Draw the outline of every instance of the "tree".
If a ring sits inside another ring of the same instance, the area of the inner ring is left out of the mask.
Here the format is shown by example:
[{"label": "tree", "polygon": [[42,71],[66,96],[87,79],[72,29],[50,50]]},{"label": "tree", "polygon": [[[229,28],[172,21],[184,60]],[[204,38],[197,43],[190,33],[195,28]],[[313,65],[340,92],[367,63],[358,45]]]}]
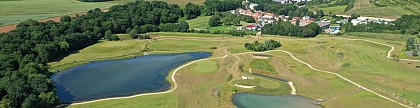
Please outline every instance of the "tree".
[{"label": "tree", "polygon": [[184,10],[184,14],[187,19],[191,19],[195,18],[200,15],[201,15],[201,10],[199,6],[197,5],[195,5],[191,3],[187,3],[185,6]]},{"label": "tree", "polygon": [[55,92],[50,92],[46,93],[42,93],[37,97],[40,99],[41,103],[40,102],[41,108],[46,108],[55,107],[56,103],[58,103],[59,99],[58,98],[55,94]]},{"label": "tree", "polygon": [[134,29],[133,29],[129,32],[129,36],[133,39],[137,39],[138,37],[137,32],[139,32]]},{"label": "tree", "polygon": [[303,33],[303,37],[315,37],[317,34],[315,31],[310,28],[309,29],[308,27],[304,29],[302,35]]},{"label": "tree", "polygon": [[315,23],[312,23],[308,25],[307,24],[306,28],[309,28],[315,31],[317,35],[318,34],[322,33],[322,28]]},{"label": "tree", "polygon": [[245,47],[250,50],[256,51],[259,52],[263,51],[272,50],[274,49],[282,46],[280,42],[278,41],[277,41],[270,39],[271,40],[267,40],[263,43],[258,43],[260,42],[256,41],[253,43],[245,43],[244,46]]},{"label": "tree", "polygon": [[26,98],[25,98],[23,103],[22,104],[22,108],[38,108],[40,107],[39,104],[40,106],[39,102],[40,104],[38,97],[32,94],[30,95]]},{"label": "tree", "polygon": [[416,48],[412,50],[412,56],[416,56],[414,57],[418,56],[418,48]]},{"label": "tree", "polygon": [[109,39],[111,39],[113,35],[111,30],[107,30],[105,33],[105,39],[111,40]]},{"label": "tree", "polygon": [[209,25],[210,27],[219,26],[220,24],[220,18],[217,16],[212,16],[209,20]]},{"label": "tree", "polygon": [[415,40],[416,41],[414,37],[408,37],[406,41],[406,46],[408,51],[415,49],[415,42],[416,44]]},{"label": "tree", "polygon": [[179,30],[178,31],[184,32],[188,32],[189,28],[189,24],[187,22],[183,21],[179,23],[179,29],[178,27]]}]

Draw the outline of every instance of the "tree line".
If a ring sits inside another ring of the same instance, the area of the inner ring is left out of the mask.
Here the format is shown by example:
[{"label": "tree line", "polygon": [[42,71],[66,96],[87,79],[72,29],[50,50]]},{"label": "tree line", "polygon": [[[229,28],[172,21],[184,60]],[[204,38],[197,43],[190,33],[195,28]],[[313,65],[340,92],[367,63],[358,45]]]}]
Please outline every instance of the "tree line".
[{"label": "tree line", "polygon": [[408,39],[407,37],[406,46],[406,51],[412,51],[412,56],[418,56],[419,48],[420,46],[416,44],[418,43],[417,42],[415,38],[416,37],[409,37]]},{"label": "tree line", "polygon": [[272,50],[274,49],[282,46],[280,42],[278,41],[276,41],[271,39],[269,40],[264,41],[264,43],[260,43],[257,41],[256,41],[252,43],[245,43],[244,46],[246,48],[249,50],[251,50],[259,52],[265,51]]},{"label": "tree line", "polygon": [[273,13],[277,15],[285,15],[290,16],[290,18],[297,17],[310,16],[308,17],[315,18],[320,18],[324,16],[324,14],[322,10],[314,12],[310,11],[309,10],[307,7],[298,7],[298,6],[294,4],[290,4],[272,3],[267,3],[265,4],[260,4],[254,8],[257,10],[260,10],[265,12],[269,12]]},{"label": "tree line", "polygon": [[223,25],[240,25],[240,21],[244,21],[248,23],[255,23],[255,21],[253,17],[244,15],[237,15],[229,13],[220,13],[213,15],[209,20],[208,25],[209,23],[210,27],[218,26]]},{"label": "tree line", "polygon": [[303,37],[307,38],[310,37],[314,37],[319,34],[322,33],[322,28],[317,25],[316,23],[312,23],[304,27],[299,26],[299,21],[296,21],[296,24],[291,24],[291,22],[289,21],[279,21],[279,22],[272,24],[268,24],[263,27],[261,32],[264,34],[279,35],[297,37]]},{"label": "tree line", "polygon": [[[74,17],[63,16],[59,22],[48,21],[46,22],[38,22],[34,20],[30,20],[24,21],[17,25],[16,29],[8,33],[0,33],[0,107],[9,108],[13,108],[22,107],[27,108],[31,107],[38,108],[44,108],[55,107],[59,102],[51,81],[49,78],[52,73],[48,71],[48,62],[53,61],[72,52],[86,47],[96,43],[101,39],[118,40],[118,36],[112,35],[118,33],[126,33],[132,31],[138,33],[143,33],[159,31],[183,31],[188,30],[188,24],[182,23],[175,25],[181,17],[184,17],[184,12],[177,4],[167,4],[166,2],[154,1],[137,1],[121,5],[111,6],[108,12],[102,12],[98,9],[88,11],[86,15],[82,15]],[[179,27],[176,30],[171,27]]]},{"label": "tree line", "polygon": [[244,0],[206,0],[204,3],[204,5],[200,5],[189,3],[186,4],[184,9],[184,13],[186,17],[186,19],[193,19],[201,15],[206,16],[210,16],[216,14],[214,13],[225,12],[231,10],[232,10],[243,7],[242,2]]}]

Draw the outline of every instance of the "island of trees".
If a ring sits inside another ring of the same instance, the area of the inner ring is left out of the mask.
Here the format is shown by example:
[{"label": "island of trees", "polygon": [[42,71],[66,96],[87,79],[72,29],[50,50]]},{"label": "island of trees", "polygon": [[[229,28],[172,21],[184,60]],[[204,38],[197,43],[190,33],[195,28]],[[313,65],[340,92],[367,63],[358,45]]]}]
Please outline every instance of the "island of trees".
[{"label": "island of trees", "polygon": [[251,50],[259,52],[265,51],[272,50],[274,49],[282,46],[280,42],[278,41],[276,41],[271,39],[269,40],[264,41],[264,43],[260,43],[257,41],[256,41],[252,43],[245,43],[244,47],[245,47],[249,50]]}]

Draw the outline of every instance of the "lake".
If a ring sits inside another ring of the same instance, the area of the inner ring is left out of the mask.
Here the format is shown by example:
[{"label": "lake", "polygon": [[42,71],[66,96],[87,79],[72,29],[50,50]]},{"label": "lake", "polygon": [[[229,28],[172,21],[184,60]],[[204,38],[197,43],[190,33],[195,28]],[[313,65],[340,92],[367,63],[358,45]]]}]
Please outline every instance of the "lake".
[{"label": "lake", "polygon": [[294,95],[262,95],[250,93],[237,93],[239,94],[235,94],[232,101],[239,108],[323,108],[319,105],[317,105],[318,101],[306,98],[302,96]]},{"label": "lake", "polygon": [[187,62],[204,58],[211,56],[211,53],[205,52],[188,52],[190,53],[170,54],[161,54],[142,56],[133,58],[118,60],[112,60],[90,63],[68,69],[55,74],[51,78],[57,91],[60,101],[64,103],[70,103],[112,97],[125,96],[144,93],[164,91],[171,88],[171,84],[166,79],[169,71]]}]

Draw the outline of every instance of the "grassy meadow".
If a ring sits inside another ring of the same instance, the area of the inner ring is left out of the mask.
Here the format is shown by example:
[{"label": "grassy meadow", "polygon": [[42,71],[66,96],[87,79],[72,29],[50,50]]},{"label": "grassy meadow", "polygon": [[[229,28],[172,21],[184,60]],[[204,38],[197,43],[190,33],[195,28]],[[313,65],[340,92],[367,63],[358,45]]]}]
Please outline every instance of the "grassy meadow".
[{"label": "grassy meadow", "polygon": [[[75,0],[0,0],[0,26],[17,23],[21,21],[24,21],[28,19],[33,19],[38,20],[57,16],[61,16],[76,13],[85,12],[97,8],[108,8],[114,5],[123,4],[129,2],[136,1],[134,0],[116,0],[105,2],[82,2]],[[183,6],[189,2],[197,4],[201,4],[204,3],[204,0],[159,0],[167,2],[171,4],[178,4],[181,6]],[[153,0],[148,0],[151,1]]]},{"label": "grassy meadow", "polygon": [[52,70],[61,70],[72,67],[76,65],[78,65],[86,63],[92,60],[93,61],[103,60],[110,59],[116,59],[130,57],[141,55],[143,55],[142,51],[144,50],[145,44],[151,42],[151,40],[125,40],[121,41],[103,41],[75,52],[66,57],[63,58],[54,62],[50,62],[49,65],[50,65]]},{"label": "grassy meadow", "polygon": [[[390,0],[393,2],[397,3],[397,4],[387,4],[386,6],[382,7],[375,6],[373,3],[369,2],[371,0],[356,0],[354,7],[350,10],[344,13],[344,8],[345,10],[346,6],[337,6],[333,7],[317,8],[312,7],[311,10],[317,10],[322,9],[327,15],[330,11],[334,14],[342,14],[347,15],[354,14],[358,14],[362,16],[372,17],[389,18],[398,18],[402,15],[407,14],[419,14],[420,12],[420,8],[418,8],[420,4],[416,3],[406,3],[406,2],[410,0],[400,0],[394,1],[396,0]],[[378,0],[381,1],[388,1],[386,0]],[[406,4],[398,4],[398,3],[404,3]]]},{"label": "grassy meadow", "polygon": [[[341,39],[319,39],[317,40],[292,40],[282,41],[285,45],[282,49],[292,52],[296,57],[310,64],[316,68],[329,71],[335,72],[371,89],[379,88],[394,93],[398,96],[408,99],[416,103],[420,103],[420,88],[419,78],[414,77],[420,75],[420,70],[414,66],[420,66],[420,63],[416,62],[410,62],[400,61],[398,62],[394,60],[386,58],[386,55],[390,49],[389,47],[368,42],[358,41],[352,41]],[[345,56],[338,56],[341,52]],[[344,66],[344,64],[348,64],[348,66]]]},{"label": "grassy meadow", "polygon": [[[265,74],[271,77],[282,78],[294,82],[298,94],[313,99],[327,99],[336,97],[332,100],[324,102],[321,105],[325,107],[344,107],[354,105],[354,107],[372,107],[397,108],[401,106],[386,100],[364,90],[353,92],[357,87],[344,80],[334,75],[319,72],[311,69],[307,66],[293,59],[287,54],[283,52],[271,52],[265,54],[273,56],[267,59],[263,59],[256,57],[252,54],[231,55],[223,59],[206,60],[194,63],[181,69],[175,76],[178,87],[175,91],[167,94],[144,96],[134,98],[104,101],[80,105],[71,105],[70,107],[82,108],[99,107],[145,107],[198,108],[214,108],[218,107],[231,108],[235,107],[230,100],[234,92],[250,92],[262,94],[290,94],[290,88],[286,83],[253,75],[249,73],[248,69],[252,68],[252,72],[260,70],[274,72]],[[270,39],[280,40],[283,46],[278,49],[289,51],[298,58],[306,62],[319,69],[335,72],[376,92],[403,103],[407,103],[397,99],[393,96],[383,92],[380,92],[377,88],[391,92],[415,103],[420,103],[419,79],[417,77],[420,73],[415,67],[420,65],[420,63],[408,62],[401,61],[397,62],[391,59],[386,58],[389,47],[362,41],[348,40],[322,35],[316,38],[305,39],[275,36],[262,37],[257,40],[262,41]],[[223,36],[208,34],[165,33],[151,33],[151,37],[159,35],[158,41],[150,42],[152,40],[135,40],[127,39],[123,41],[118,41],[112,42],[106,41],[93,45],[67,57],[57,63],[50,63],[50,65],[64,63],[75,60],[88,58],[96,53],[102,53],[105,55],[114,52],[126,52],[118,54],[132,53],[144,48],[144,43],[150,43],[146,46],[152,54],[157,53],[171,53],[201,51],[213,52],[212,57],[219,57],[231,53],[252,52],[242,47],[244,43],[252,41],[252,38],[239,38],[235,37],[227,38],[219,38]],[[394,35],[372,34],[362,34],[349,34],[342,36],[348,38],[367,38],[367,39],[396,46],[396,50],[392,53],[398,54],[397,50],[403,48],[405,39]],[[254,86],[256,88],[249,89],[236,87],[235,84]],[[241,76],[250,76],[256,78],[252,80],[247,80],[241,79]],[[238,70],[241,64],[243,67],[243,71]],[[217,47],[217,49],[212,49],[209,47]],[[346,62],[350,65],[343,66]],[[338,56],[341,52],[344,56]]]}]

